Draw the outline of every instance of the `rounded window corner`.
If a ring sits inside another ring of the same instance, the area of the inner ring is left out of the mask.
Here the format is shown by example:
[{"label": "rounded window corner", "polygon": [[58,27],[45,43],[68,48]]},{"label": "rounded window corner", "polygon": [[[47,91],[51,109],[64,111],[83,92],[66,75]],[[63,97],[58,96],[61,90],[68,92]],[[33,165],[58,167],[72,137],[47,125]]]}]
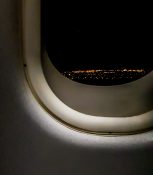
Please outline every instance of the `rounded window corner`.
[{"label": "rounded window corner", "polygon": [[[125,84],[112,86],[99,86],[82,84],[70,80],[61,75],[50,61],[44,48],[41,48],[41,41],[40,0],[28,0],[23,3],[25,3],[23,13],[23,24],[24,60],[24,64],[26,64],[26,75],[29,83],[33,90],[33,92],[43,107],[54,117],[59,121],[73,128],[86,132],[98,134],[128,134],[141,132],[153,128],[153,95],[152,91],[153,87],[153,73],[152,71],[142,78]],[[77,108],[80,104],[81,108]],[[44,53],[41,54],[42,49]]]}]

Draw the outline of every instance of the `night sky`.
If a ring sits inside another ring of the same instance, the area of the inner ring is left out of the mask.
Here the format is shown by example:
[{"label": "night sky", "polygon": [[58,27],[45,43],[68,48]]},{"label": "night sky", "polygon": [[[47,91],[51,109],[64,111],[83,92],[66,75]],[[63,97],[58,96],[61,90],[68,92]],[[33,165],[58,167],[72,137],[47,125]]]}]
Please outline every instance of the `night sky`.
[{"label": "night sky", "polygon": [[42,23],[43,41],[47,50],[49,57],[55,66],[61,71],[67,70],[88,69],[101,69],[120,68],[124,67],[129,68],[142,68],[153,69],[150,63],[148,60],[153,58],[150,54],[151,46],[148,42],[149,36],[148,31],[150,28],[148,21],[141,16],[137,16],[129,18],[128,14],[124,16],[120,14],[112,15],[104,13],[102,10],[82,7],[77,8],[73,5],[70,9],[67,5],[67,8],[58,5],[52,4],[52,2],[48,0],[44,0],[42,7],[43,7],[42,14]]}]

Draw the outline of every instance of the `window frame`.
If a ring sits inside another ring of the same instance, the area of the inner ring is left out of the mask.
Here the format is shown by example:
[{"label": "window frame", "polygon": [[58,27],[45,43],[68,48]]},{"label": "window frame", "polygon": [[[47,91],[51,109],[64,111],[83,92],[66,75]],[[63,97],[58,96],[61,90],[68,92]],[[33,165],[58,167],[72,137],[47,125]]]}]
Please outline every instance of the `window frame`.
[{"label": "window frame", "polygon": [[[153,110],[143,113],[139,115],[121,117],[115,116],[116,117],[111,116],[111,117],[91,115],[83,113],[73,109],[60,100],[56,94],[49,85],[44,74],[41,57],[47,54],[41,54],[41,25],[40,16],[41,12],[40,7],[40,0],[27,0],[23,2],[23,45],[24,69],[26,73],[26,77],[33,93],[36,98],[43,108],[53,117],[59,121],[64,124],[80,131],[84,131],[92,133],[101,134],[128,134],[135,133],[153,128]],[[153,71],[147,75],[151,82],[153,79]],[[129,85],[141,80],[136,80],[127,84]],[[143,79],[145,84],[146,75]],[[124,86],[123,84],[119,86]]]}]

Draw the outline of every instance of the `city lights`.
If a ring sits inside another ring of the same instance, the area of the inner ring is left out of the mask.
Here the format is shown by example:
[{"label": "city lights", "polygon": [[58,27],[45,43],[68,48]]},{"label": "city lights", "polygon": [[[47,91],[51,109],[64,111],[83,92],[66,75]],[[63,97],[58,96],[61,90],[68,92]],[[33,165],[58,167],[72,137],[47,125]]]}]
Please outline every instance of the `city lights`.
[{"label": "city lights", "polygon": [[144,69],[131,69],[123,68],[121,69],[101,69],[81,70],[63,71],[62,74],[68,78],[72,80],[77,81],[82,83],[91,84],[101,85],[106,84],[120,84],[132,81],[139,78],[143,77],[148,72]]}]

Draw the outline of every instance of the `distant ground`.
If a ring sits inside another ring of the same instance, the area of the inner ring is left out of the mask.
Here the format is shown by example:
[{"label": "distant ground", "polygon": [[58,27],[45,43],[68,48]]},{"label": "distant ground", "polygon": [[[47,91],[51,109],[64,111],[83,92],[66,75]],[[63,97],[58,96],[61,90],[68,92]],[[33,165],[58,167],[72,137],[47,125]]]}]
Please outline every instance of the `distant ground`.
[{"label": "distant ground", "polygon": [[140,78],[144,76],[152,70],[148,69],[140,69],[121,68],[123,69],[120,68],[116,69],[101,69],[79,70],[65,71],[61,72],[63,75],[70,79],[81,83],[95,85],[109,85],[122,84],[130,82]]}]

